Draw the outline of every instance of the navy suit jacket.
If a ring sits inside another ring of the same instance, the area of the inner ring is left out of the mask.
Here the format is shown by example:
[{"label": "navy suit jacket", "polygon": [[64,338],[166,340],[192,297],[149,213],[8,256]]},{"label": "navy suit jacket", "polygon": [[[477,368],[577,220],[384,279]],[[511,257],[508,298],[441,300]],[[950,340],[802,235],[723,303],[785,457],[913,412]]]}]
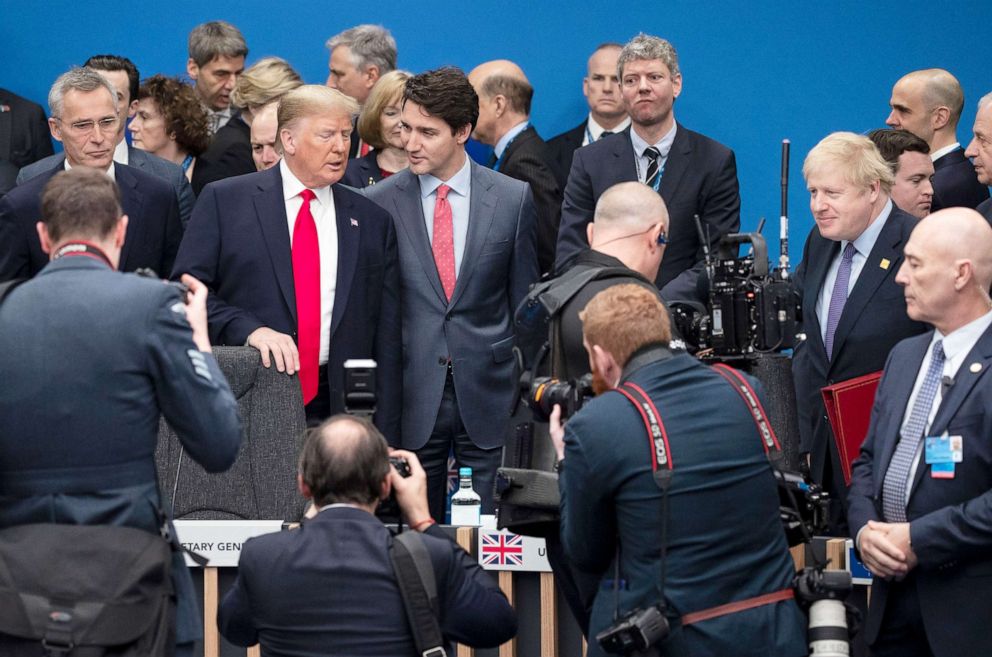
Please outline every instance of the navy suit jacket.
[{"label": "navy suit jacket", "polygon": [[349,160],[347,166],[346,171],[340,182],[355,189],[361,189],[375,184],[383,180],[383,176],[376,159],[377,152],[373,150],[363,157],[354,158]]},{"label": "navy suit jacket", "polygon": [[[193,190],[183,170],[179,165],[132,146],[128,146],[128,165],[151,175],[161,178],[169,183],[173,188],[178,201],[179,215],[183,228],[187,224],[195,202]],[[19,185],[41,174],[46,173],[64,161],[64,155],[59,153],[38,161],[21,169],[17,177],[17,184]]]},{"label": "navy suit jacket", "polygon": [[976,209],[991,225],[992,223],[992,199],[988,199],[979,204]]},{"label": "navy suit jacket", "polygon": [[[646,364],[624,377],[642,388],[657,406],[667,432],[673,470],[668,496],[666,572],[664,594],[671,618],[790,587],[794,569],[779,516],[775,479],[748,406],[721,376],[683,351],[663,361]],[[613,581],[618,542],[620,550],[620,614],[655,604],[661,599],[662,492],[653,480],[650,440],[638,408],[618,393],[608,391],[589,402],[565,424],[565,460],[558,482],[561,493],[561,536],[566,555],[578,567],[603,579],[592,608],[589,637],[613,623],[614,603]],[[681,627],[673,621],[671,638],[661,646],[665,655],[715,655],[796,657],[807,654],[805,619],[793,599]],[[589,657],[605,654],[594,640],[589,640]],[[761,396],[760,386],[751,378],[751,384]]]},{"label": "navy suit jacket", "polygon": [[50,134],[44,109],[39,105],[19,96],[8,90],[0,88],[0,105],[5,105],[9,110],[0,113],[0,161],[6,161],[18,167],[23,167],[52,154],[53,150]]},{"label": "navy suit jacket", "polygon": [[256,168],[252,154],[250,138],[250,128],[240,115],[234,115],[228,123],[221,127],[213,137],[208,149],[198,156],[193,170],[192,181],[192,189],[198,196],[207,184],[227,178],[255,172]]},{"label": "navy suit jacket", "polygon": [[934,163],[935,172],[932,181],[934,193],[931,209],[931,213],[947,207],[961,207],[974,208],[984,201],[989,200],[989,188],[978,181],[972,162],[964,154],[964,148],[959,148],[937,159]]},{"label": "navy suit jacket", "polygon": [[[16,288],[0,306],[0,370],[4,383],[0,387],[0,527],[31,523],[106,524],[134,527],[157,533],[160,525],[154,509],[159,502],[154,458],[161,414],[174,428],[187,453],[210,473],[226,470],[234,461],[242,438],[237,403],[213,356],[196,350],[185,314],[172,309],[180,303],[179,292],[161,282],[115,272],[103,263],[86,256],[67,256],[50,263],[33,279]],[[178,597],[177,640],[183,644],[203,635],[192,582],[179,551],[173,558],[173,578]]]},{"label": "navy suit jacket", "polygon": [[[263,654],[308,656],[415,655],[416,651],[389,556],[390,532],[379,520],[365,510],[343,507],[322,510],[315,518],[305,520],[298,530],[271,533],[247,540],[241,553],[237,580],[224,599],[218,613],[219,630],[230,642],[244,646],[261,643]],[[439,625],[446,639],[477,647],[494,647],[516,635],[516,619],[512,608],[491,577],[470,557],[439,530],[441,536],[422,535],[434,569],[438,596]]]},{"label": "navy suit jacket", "polygon": [[[702,249],[693,217],[698,214],[705,230],[709,231],[710,249],[714,250],[722,235],[736,232],[740,226],[740,200],[734,152],[719,143],[678,124],[676,135],[665,165],[659,191],[669,212],[668,242],[656,282],[666,301],[697,298],[696,281],[702,273],[703,261]],[[638,180],[629,127],[622,132],[603,138],[576,151],[565,190],[555,265],[560,268],[566,260],[587,246],[586,227],[592,220],[596,203],[602,193],[617,183]]]},{"label": "navy suit jacket", "polygon": [[[910,527],[912,548],[917,556],[916,589],[926,634],[933,654],[939,657],[992,654],[992,637],[988,625],[992,615],[992,374],[992,328],[983,334],[957,372],[953,384],[945,391],[927,436],[960,435],[963,439],[963,461],[955,465],[954,479],[933,479],[930,466],[921,460],[914,477],[906,512]],[[891,350],[875,400],[869,431],[853,470],[848,517],[853,535],[870,520],[884,520],[881,497],[884,478],[897,443],[909,398],[934,332],[905,339]],[[875,640],[882,626],[889,589],[888,581],[875,577],[865,630],[869,645]]]},{"label": "navy suit jacket", "polygon": [[[263,326],[296,338],[297,324],[292,260],[280,165],[267,170],[212,183],[203,190],[179,250],[172,276],[190,273],[211,288],[208,304],[210,336],[214,344],[244,345],[250,333]],[[343,412],[343,364],[346,359],[372,358],[377,361],[378,407],[376,423],[393,445],[399,442],[401,342],[400,331],[399,273],[394,229],[390,215],[358,194],[338,184],[331,187],[335,204],[338,244],[338,262],[327,371],[332,412]]]},{"label": "navy suit jacket", "polygon": [[[182,235],[182,227],[179,217],[177,200],[172,188],[161,179],[131,167],[115,163],[115,178],[121,193],[122,209],[129,219],[119,266],[120,271],[133,271],[139,268],[150,268],[165,278],[171,270]],[[35,224],[41,219],[41,198],[44,187],[54,175],[65,169],[61,157],[54,167],[20,185],[0,199],[0,280],[34,276],[48,263],[49,257],[42,251]]]},{"label": "navy suit jacket", "polygon": [[513,313],[538,277],[534,235],[535,209],[528,185],[471,162],[470,216],[465,247],[451,300],[445,298],[426,229],[419,178],[408,169],[362,191],[394,216],[398,236],[403,306],[403,447],[416,450],[426,444],[432,432],[442,398],[450,356],[459,412],[472,443],[485,449],[502,445],[509,427],[510,409],[515,390]]},{"label": "navy suit jacket", "polygon": [[575,151],[583,146],[588,118],[579,125],[548,140],[547,144],[548,150],[548,160],[560,188],[564,192]]},{"label": "navy suit jacket", "polygon": [[536,231],[537,252],[539,271],[543,273],[552,271],[554,263],[557,237],[561,214],[562,192],[547,162],[547,146],[533,126],[529,126],[511,141],[503,154],[499,172],[529,184],[534,198],[537,212]]},{"label": "navy suit jacket", "polygon": [[903,260],[903,249],[918,220],[894,206],[848,298],[835,333],[832,358],[826,352],[816,311],[816,304],[829,266],[840,251],[840,243],[823,238],[815,226],[809,234],[795,279],[802,298],[802,329],[807,338],[794,349],[793,365],[800,433],[800,451],[810,453],[812,479],[828,486],[833,494],[844,489],[830,486],[844,483],[836,467],[831,470],[837,478],[829,483],[823,481],[825,467],[829,459],[839,464],[832,431],[826,418],[820,391],[822,387],[881,370],[892,347],[902,339],[926,331],[927,326],[908,317],[902,288],[894,280]]}]

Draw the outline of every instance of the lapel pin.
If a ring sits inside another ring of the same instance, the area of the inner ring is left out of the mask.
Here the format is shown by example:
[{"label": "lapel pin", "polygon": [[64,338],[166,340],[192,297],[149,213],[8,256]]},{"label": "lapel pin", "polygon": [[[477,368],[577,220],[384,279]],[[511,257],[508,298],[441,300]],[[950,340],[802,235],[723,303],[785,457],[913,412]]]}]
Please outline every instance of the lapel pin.
[{"label": "lapel pin", "polygon": [[886,258],[882,258],[879,265],[881,269],[885,270],[889,270],[888,269],[890,265],[890,260]]},{"label": "lapel pin", "polygon": [[983,366],[979,363],[976,362],[971,364],[969,368],[970,372],[975,373],[977,373],[981,371],[982,367]]},{"label": "lapel pin", "polygon": [[358,225],[359,225],[357,220],[353,218],[350,218],[350,225],[353,227],[358,227]]}]

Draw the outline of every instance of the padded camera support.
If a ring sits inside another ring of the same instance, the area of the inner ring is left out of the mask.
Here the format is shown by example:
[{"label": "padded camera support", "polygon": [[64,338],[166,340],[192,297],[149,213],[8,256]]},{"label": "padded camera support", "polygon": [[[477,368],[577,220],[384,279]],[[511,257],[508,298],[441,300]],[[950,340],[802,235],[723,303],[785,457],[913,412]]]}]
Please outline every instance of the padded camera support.
[{"label": "padded camera support", "polygon": [[173,517],[179,519],[279,519],[296,522],[301,516],[305,504],[296,486],[297,460],[306,425],[298,378],[263,366],[258,350],[250,347],[214,347],[213,352],[238,402],[244,433],[236,463],[226,473],[208,474],[183,451],[176,435],[164,420],[160,420],[156,460],[164,510],[173,509]]}]

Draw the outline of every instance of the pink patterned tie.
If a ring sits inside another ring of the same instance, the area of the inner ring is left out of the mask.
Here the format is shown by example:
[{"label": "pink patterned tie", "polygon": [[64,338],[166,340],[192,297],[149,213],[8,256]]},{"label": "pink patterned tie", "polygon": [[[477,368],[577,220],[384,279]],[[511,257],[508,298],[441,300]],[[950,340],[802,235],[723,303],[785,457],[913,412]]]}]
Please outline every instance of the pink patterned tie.
[{"label": "pink patterned tie", "polygon": [[454,255],[452,210],[447,198],[450,188],[442,184],[437,188],[433,222],[433,234],[432,249],[441,282],[447,299],[450,300],[455,286],[456,280]]}]

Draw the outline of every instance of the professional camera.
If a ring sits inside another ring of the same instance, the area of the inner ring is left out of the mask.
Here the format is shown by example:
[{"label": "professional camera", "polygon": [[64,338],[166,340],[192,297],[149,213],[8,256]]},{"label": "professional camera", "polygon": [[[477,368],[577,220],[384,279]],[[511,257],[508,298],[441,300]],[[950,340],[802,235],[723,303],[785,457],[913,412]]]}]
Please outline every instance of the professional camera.
[{"label": "professional camera", "polygon": [[845,570],[825,570],[823,565],[805,568],[796,575],[793,584],[797,602],[804,610],[808,610],[809,620],[808,640],[811,654],[820,657],[847,657],[850,653],[849,640],[856,632],[860,623],[860,612],[854,607],[845,603],[846,598],[853,588],[851,573]]},{"label": "professional camera", "polygon": [[790,547],[806,542],[809,536],[823,533],[827,529],[828,520],[829,494],[816,484],[809,482],[800,474],[776,469],[776,479],[778,483],[780,502],[780,516]]},{"label": "professional camera", "polygon": [[592,387],[592,374],[588,374],[576,380],[566,382],[552,377],[539,377],[534,379],[527,392],[527,402],[537,421],[548,422],[555,405],[560,405],[562,410],[562,420],[575,414],[594,393]]},{"label": "professional camera", "polygon": [[377,399],[376,390],[376,372],[377,364],[375,360],[367,359],[348,359],[343,363],[344,373],[344,410],[348,414],[371,419],[375,412]]},{"label": "professional camera", "polygon": [[628,655],[635,651],[642,652],[666,639],[669,635],[670,629],[668,621],[659,607],[655,605],[644,609],[635,609],[596,635],[596,640],[604,651],[611,654]]},{"label": "professional camera", "polygon": [[404,478],[407,478],[411,476],[411,472],[408,461],[405,458],[396,456],[389,456],[389,462],[397,471],[400,476]]},{"label": "professional camera", "polygon": [[[795,344],[798,324],[801,314],[799,295],[787,272],[779,269],[769,274],[767,245],[760,232],[725,235],[719,243],[717,256],[711,259],[708,250],[706,256],[707,308],[694,303],[672,302],[669,307],[675,329],[693,353],[706,352],[718,357],[774,352],[792,348]],[[738,253],[741,244],[751,244],[751,254],[740,257]]]}]

